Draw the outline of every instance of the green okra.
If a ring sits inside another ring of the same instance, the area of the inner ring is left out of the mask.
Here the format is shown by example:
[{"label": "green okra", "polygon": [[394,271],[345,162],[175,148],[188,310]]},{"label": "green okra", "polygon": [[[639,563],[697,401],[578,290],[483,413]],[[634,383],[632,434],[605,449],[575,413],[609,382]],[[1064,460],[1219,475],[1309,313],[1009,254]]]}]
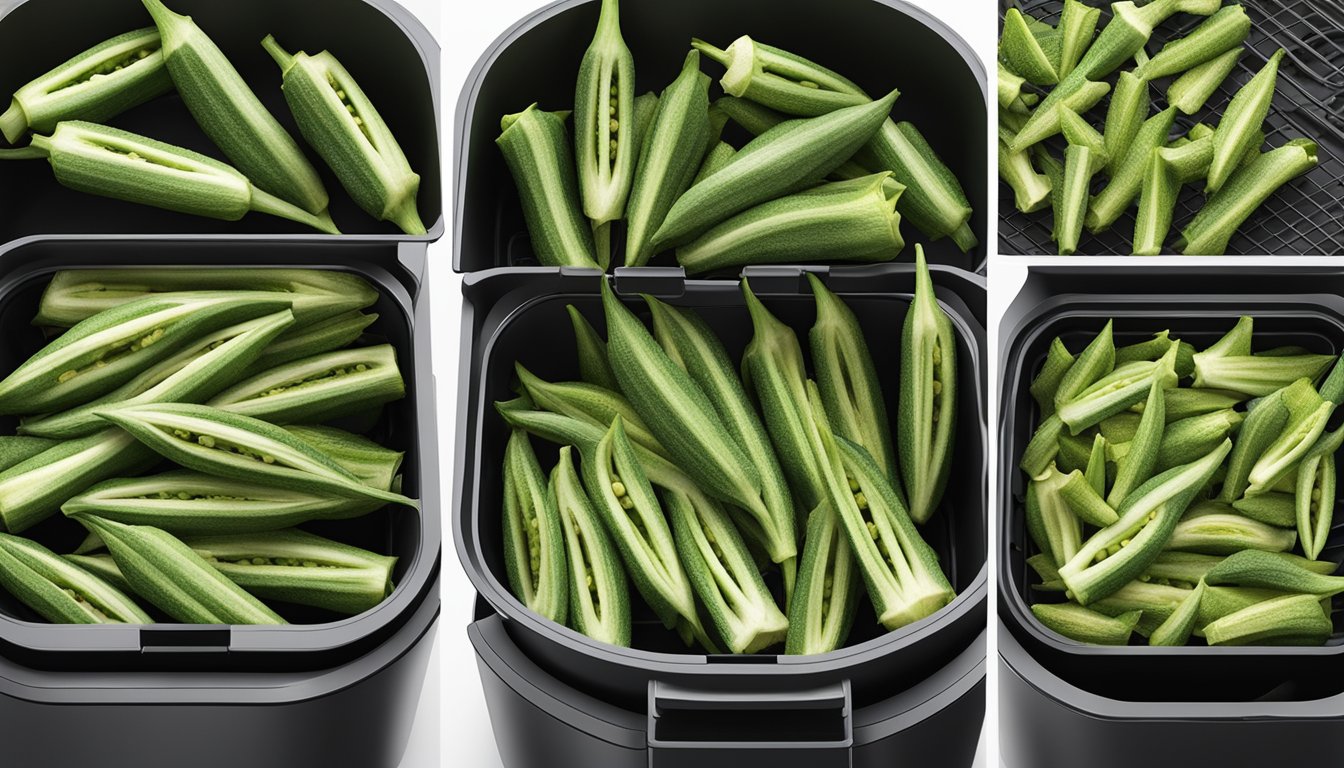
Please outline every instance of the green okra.
[{"label": "green okra", "polygon": [[611,369],[608,357],[606,342],[581,312],[571,304],[566,306],[574,331],[580,380],[585,383],[603,388],[613,392],[619,392],[619,385]]},{"label": "green okra", "polygon": [[176,89],[198,124],[214,143],[257,187],[315,216],[325,216],[329,200],[318,173],[293,138],[267,110],[218,46],[189,17],[173,13],[159,0],[143,0],[162,36],[162,53]]},{"label": "green okra", "polygon": [[48,621],[59,624],[153,624],[153,620],[129,597],[111,583],[85,570],[57,555],[38,543],[12,535],[0,533],[0,586]]},{"label": "green okra", "polygon": [[350,616],[361,614],[376,607],[393,593],[392,571],[398,559],[344,544],[296,529],[269,532],[183,538],[183,543],[231,581],[255,597],[266,600],[315,607]]},{"label": "green okra", "polygon": [[552,621],[564,624],[569,612],[568,567],[560,517],[555,500],[548,492],[545,478],[527,435],[516,428],[511,434],[505,450],[503,501],[504,554],[506,575],[513,593],[527,608]]},{"label": "green okra", "polygon": [[1319,598],[1329,598],[1344,592],[1344,576],[1336,576],[1317,573],[1277,554],[1254,550],[1244,550],[1228,557],[1212,568],[1205,576],[1205,581],[1212,586],[1226,585],[1276,590],[1284,592],[1315,595]]},{"label": "green okra", "polygon": [[754,653],[785,640],[789,621],[776,604],[737,529],[722,508],[708,499],[696,506],[681,491],[668,491],[664,497],[673,526],[678,551],[701,603],[705,606],[709,626],[728,651],[735,653]]},{"label": "green okra", "polygon": [[313,55],[302,52],[291,54],[284,50],[273,36],[267,36],[261,43],[282,70],[282,90],[302,135],[333,171],[346,191],[361,208],[378,220],[392,222],[409,235],[427,234],[416,205],[421,177],[413,171],[400,145],[373,103],[351,74],[329,50]]},{"label": "green okra", "polygon": [[1156,467],[1159,471],[1188,462],[1208,452],[1230,436],[1243,422],[1243,415],[1230,409],[1168,422],[1161,439]]},{"label": "green okra", "polygon": [[786,640],[786,653],[793,655],[817,655],[831,652],[844,645],[852,626],[860,595],[859,572],[855,562],[855,556],[833,507],[824,503],[812,510],[808,519],[801,562],[788,616],[789,628]]},{"label": "green okra", "polygon": [[[1212,568],[1226,560],[1224,556],[1175,551],[1166,551],[1160,555],[1145,575],[1155,582],[1165,581],[1172,583],[1197,584]],[[1333,575],[1338,569],[1340,565],[1330,561],[1311,560],[1294,554],[1284,553],[1266,553],[1271,556],[1314,573],[1322,575]]]},{"label": "green okra", "polygon": [[1043,552],[1027,558],[1026,562],[1036,573],[1041,583],[1033,585],[1033,589],[1041,591],[1064,592],[1064,587],[1058,573],[1058,568],[1055,564],[1052,556]]},{"label": "green okra", "polygon": [[1289,412],[1287,427],[1265,450],[1251,468],[1248,477],[1249,484],[1244,495],[1252,496],[1269,491],[1296,469],[1305,455],[1322,435],[1335,407],[1335,403],[1323,399],[1311,385],[1304,377],[1283,390],[1283,401]]},{"label": "green okra", "polygon": [[1059,494],[1079,518],[1090,525],[1104,527],[1117,522],[1119,518],[1113,507],[1106,501],[1082,472],[1075,470],[1068,475],[1059,487]]},{"label": "green okra", "polygon": [[1165,145],[1167,137],[1174,122],[1175,109],[1168,108],[1146,120],[1137,133],[1122,162],[1117,166],[1108,185],[1091,200],[1086,221],[1089,230],[1096,233],[1109,229],[1139,196],[1143,182],[1145,169],[1153,151]]},{"label": "green okra", "polygon": [[667,627],[674,627],[680,618],[698,624],[692,583],[680,559],[669,520],[652,487],[635,448],[626,435],[622,419],[617,417],[590,454],[584,451],[583,472],[589,496],[611,535],[625,565],[626,570],[637,590]]},{"label": "green okra", "polygon": [[1115,363],[1115,351],[1112,320],[1108,320],[1107,324],[1079,355],[1060,381],[1054,397],[1055,411],[1076,399],[1080,394],[1099,380],[1113,372]]},{"label": "green okra", "polygon": [[1145,572],[1163,548],[1183,513],[1231,450],[1231,441],[1226,441],[1206,456],[1194,462],[1161,473],[1132,492],[1118,510],[1120,520],[1092,536],[1060,570],[1061,576],[1077,601],[1084,605],[1106,596]]},{"label": "green okra", "polygon": [[772,562],[783,564],[787,583],[791,585],[797,551],[794,508],[788,485],[765,428],[724,346],[707,324],[692,311],[679,309],[646,295],[645,299],[651,311],[655,339],[674,363],[684,370],[708,397],[734,441],[741,446],[761,480],[762,517],[750,516],[738,522],[748,539],[754,539],[765,548]]},{"label": "green okra", "polygon": [[1151,81],[1185,72],[1229,51],[1241,48],[1251,29],[1251,20],[1241,5],[1236,4],[1223,7],[1182,38],[1168,42],[1161,51],[1135,70],[1134,74],[1141,79]]},{"label": "green okra", "polygon": [[1035,85],[1048,86],[1058,84],[1060,77],[1056,64],[1042,47],[1041,43],[1033,33],[1024,14],[1018,8],[1010,8],[1004,15],[998,53],[1000,61],[1006,63],[1009,69]]},{"label": "green okra", "polygon": [[1215,621],[1257,604],[1286,595],[1279,591],[1253,588],[1208,586],[1200,606],[1194,635],[1204,637],[1204,628]]},{"label": "green okra", "polygon": [[637,131],[634,106],[636,87],[634,59],[622,36],[618,0],[603,0],[595,34],[581,61],[575,93],[575,126],[574,145],[584,214],[591,220],[600,242],[608,239],[600,231],[623,216],[634,179],[636,163],[641,147],[635,139]]},{"label": "green okra", "polygon": [[1089,176],[1098,172],[1107,165],[1108,157],[1103,135],[1090,125],[1080,114],[1065,106],[1061,110],[1061,130],[1070,146],[1087,147],[1091,153],[1090,161],[1086,166]]},{"label": "green okra", "polygon": [[1132,250],[1134,255],[1160,255],[1172,225],[1181,183],[1163,154],[1167,149],[1156,149],[1151,152],[1142,177]]},{"label": "green okra", "polygon": [[1118,463],[1117,476],[1105,501],[1113,508],[1120,507],[1132,491],[1148,481],[1159,467],[1160,447],[1164,440],[1164,433],[1167,429],[1165,417],[1165,391],[1160,380],[1155,378],[1151,384],[1143,412],[1130,443],[1131,447],[1125,458]]},{"label": "green okra", "polygon": [[[1233,176],[1247,152],[1253,145],[1254,135],[1262,126],[1271,106],[1276,85],[1279,67],[1286,51],[1280,48],[1259,72],[1235,95],[1217,126],[1214,138],[1214,156],[1211,164],[1206,191],[1207,196],[1213,198]],[[1244,190],[1237,196],[1243,198],[1246,194]]]},{"label": "green okra", "polygon": [[795,262],[806,259],[834,259],[859,262],[892,261],[905,247],[896,203],[905,190],[898,184],[891,184],[888,172],[848,181],[832,182],[755,206],[724,221],[676,250],[677,262],[693,275],[720,269],[766,263]]},{"label": "green okra", "polygon": [[377,408],[405,397],[405,384],[397,362],[395,349],[389,344],[374,347],[340,350],[289,363],[231,386],[210,399],[208,403],[212,407],[278,424],[316,423]]},{"label": "green okra", "polygon": [[1286,552],[1292,549],[1296,541],[1296,532],[1267,525],[1239,514],[1225,514],[1215,512],[1185,519],[1176,525],[1166,545],[1166,549],[1217,555],[1230,555],[1243,550],[1252,549],[1270,552]]},{"label": "green okra", "polygon": [[1232,507],[1237,513],[1259,522],[1279,528],[1294,528],[1296,524],[1296,516],[1295,499],[1293,495],[1284,493],[1272,492],[1242,499],[1233,502]]},{"label": "green okra", "polygon": [[699,70],[699,54],[693,50],[686,58],[680,76],[662,93],[649,135],[645,140],[626,207],[627,231],[625,266],[643,266],[654,256],[653,237],[678,199],[691,187],[709,143],[708,91],[711,80]]},{"label": "green okra", "polygon": [[1092,44],[1096,34],[1096,28],[1100,19],[1101,9],[1089,5],[1081,0],[1065,0],[1058,27],[1061,37],[1060,59],[1057,68],[1057,72],[1060,78],[1066,78],[1078,64]]},{"label": "green okra", "polygon": [[1321,437],[1313,447],[1304,455],[1298,470],[1295,491],[1293,498],[1294,523],[1297,528],[1302,549],[1309,558],[1316,559],[1326,545],[1332,527],[1336,503],[1337,475],[1335,456],[1344,440],[1344,429],[1338,429]]},{"label": "green okra", "polygon": [[741,36],[722,51],[699,39],[691,41],[695,50],[726,67],[726,72],[720,82],[726,94],[758,103],[787,114],[805,117],[815,117],[843,108],[867,103],[870,99],[851,81],[806,59],[778,48],[760,43],[747,36]]},{"label": "green okra", "polygon": [[1192,387],[1171,389],[1166,392],[1166,409],[1168,422],[1176,421],[1234,408],[1247,400],[1246,396],[1234,392]]},{"label": "green okra", "polygon": [[772,315],[751,290],[748,280],[742,280],[742,291],[753,324],[753,337],[743,353],[742,374],[744,385],[755,393],[768,432],[788,481],[803,508],[815,508],[826,501],[828,494],[819,459],[812,448],[811,435],[813,417],[807,404],[807,382],[806,363],[799,340],[792,329]]},{"label": "green okra", "polygon": [[96,413],[109,405],[163,402],[200,402],[208,399],[239,378],[242,372],[281,333],[294,323],[292,311],[286,310],[229,327],[200,339],[105,395],[85,404],[61,413],[25,420],[20,425],[20,433],[56,439],[73,439],[87,436],[104,429],[106,424]]},{"label": "green okra", "polygon": [[353,500],[308,492],[293,491],[245,481],[219,478],[196,472],[178,470],[150,477],[118,479],[99,483],[72,497],[60,508],[68,516],[91,515],[125,524],[152,526],[180,536],[252,533],[280,529],[315,520],[349,519],[367,514],[381,507],[381,502]]},{"label": "green okra", "polygon": [[1033,477],[1040,475],[1055,458],[1060,450],[1061,438],[1064,433],[1064,423],[1057,412],[1045,418],[1037,428],[1024,451],[1019,464],[1020,468]]},{"label": "green okra", "polygon": [[59,441],[49,439],[21,435],[17,436],[0,436],[0,473],[55,447]]},{"label": "green okra", "polygon": [[379,319],[379,315],[352,311],[303,327],[296,326],[280,334],[246,370],[248,375],[254,375],[294,361],[345,348],[355,343],[364,335],[365,331]]},{"label": "green okra", "polygon": [[1107,441],[1101,434],[1096,434],[1094,438],[1092,449],[1088,462],[1083,471],[1086,479],[1095,494],[1104,499],[1107,494],[1108,480],[1106,451]]},{"label": "green okra", "polygon": [[1142,615],[1141,611],[1132,611],[1113,618],[1081,606],[1066,603],[1062,604],[1036,604],[1031,607],[1033,613],[1044,626],[1055,632],[1078,642],[1096,645],[1127,645]]},{"label": "green okra", "polygon": [[642,150],[646,139],[653,126],[654,120],[660,101],[659,95],[651,91],[635,97],[634,107],[635,123],[635,134],[634,138],[637,145]]},{"label": "green okra", "polygon": [[1001,111],[1025,112],[1028,108],[1023,98],[1026,79],[1007,68],[1001,60],[998,64],[997,85],[997,95]]},{"label": "green okra", "polygon": [[285,294],[284,298],[295,316],[295,331],[370,307],[379,299],[379,292],[364,279],[354,274],[331,270],[285,269],[230,269],[193,267],[189,268],[72,269],[56,272],[43,293],[33,325],[70,328],[100,313],[159,294],[199,291],[240,291]]},{"label": "green okra", "polygon": [[508,116],[502,121],[502,131],[497,141],[517,187],[533,250],[543,266],[599,268],[593,232],[581,206],[579,184],[564,122],[554,114],[540,110],[533,104],[520,114]]},{"label": "green okra", "polygon": [[365,484],[380,490],[398,490],[399,475],[405,456],[404,452],[393,450],[365,437],[328,426],[295,425],[285,428],[289,433],[322,452]]},{"label": "green okra", "polygon": [[1061,435],[1059,439],[1059,454],[1057,458],[1057,463],[1061,471],[1070,473],[1075,471],[1084,472],[1091,460],[1093,446],[1095,435],[1092,431],[1086,431],[1077,436]]},{"label": "green okra", "polygon": [[732,216],[830,173],[872,138],[887,118],[899,92],[894,91],[883,99],[862,105],[841,109],[819,117],[789,121],[764,132],[741,150],[723,169],[691,188],[677,200],[652,238],[652,247],[656,250],[685,243]]},{"label": "green okra", "polygon": [[1012,152],[1011,148],[1012,142],[1016,134],[1006,129],[1001,124],[998,141],[998,164],[1000,176],[1014,191],[1017,210],[1026,213],[1032,213],[1043,209],[1049,205],[1054,185],[1048,176],[1037,171],[1027,151]]},{"label": "green okra", "polygon": [[121,572],[111,554],[84,555],[80,554],[66,554],[62,558],[127,595],[134,594],[134,590]]},{"label": "green okra", "polygon": [[1110,445],[1129,444],[1137,435],[1142,416],[1146,409],[1139,409],[1135,408],[1128,412],[1117,414],[1106,419],[1097,425],[1100,434]]},{"label": "green okra", "polygon": [[197,624],[264,625],[285,624],[284,619],[238,586],[180,540],[165,532],[148,526],[130,526],[91,516],[80,516],[76,519],[91,532],[98,534],[106,544],[120,570],[139,596],[180,622]]},{"label": "green okra", "polygon": [[602,281],[602,296],[607,318],[609,359],[622,389],[674,461],[710,495],[735,504],[762,520],[770,518],[761,496],[761,478],[742,448],[731,436],[703,390],[668,356],[643,324],[615,295],[607,280]]},{"label": "green okra", "polygon": [[916,245],[916,280],[914,297],[906,316],[901,340],[901,380],[897,418],[898,455],[904,487],[908,497],[910,516],[921,525],[930,519],[940,503],[949,478],[956,431],[957,407],[957,340],[951,320],[938,302],[922,246]]},{"label": "green okra", "polygon": [[1333,623],[1321,606],[1319,599],[1311,595],[1289,595],[1260,602],[1217,620],[1204,627],[1204,633],[1209,645],[1247,645],[1264,644],[1269,641],[1295,640],[1305,644],[1318,644],[1323,642],[1334,632]]},{"label": "green okra", "polygon": [[1042,369],[1030,386],[1030,392],[1037,403],[1043,417],[1048,417],[1056,411],[1055,395],[1063,379],[1073,364],[1075,359],[1061,340],[1057,337],[1051,343]]},{"label": "green okra", "polygon": [[159,32],[153,27],[128,32],[105,41],[79,54],[21,87],[14,94],[9,108],[0,115],[0,131],[11,144],[16,143],[28,129],[49,134],[59,122],[75,120],[102,122],[171,91],[173,85],[165,64]]},{"label": "green okra", "polygon": [[1143,614],[1134,629],[1141,636],[1150,638],[1179,608],[1183,602],[1189,598],[1193,590],[1184,588],[1143,582],[1136,580],[1125,585],[1109,596],[1089,604],[1088,609],[1113,617],[1118,617],[1137,610]]},{"label": "green okra", "polygon": [[660,455],[667,453],[631,403],[617,392],[584,383],[553,383],[542,380],[520,364],[515,364],[515,369],[524,393],[531,399],[536,408],[571,417],[605,430],[618,414],[623,420],[625,432],[634,443]]},{"label": "green okra", "polygon": [[1196,386],[1232,391],[1255,397],[1266,396],[1301,379],[1316,381],[1336,362],[1336,355],[1326,355],[1304,354],[1287,356],[1229,355],[1202,359],[1196,368]]},{"label": "green okra", "polygon": [[1058,193],[1054,234],[1059,246],[1059,255],[1071,255],[1076,252],[1088,207],[1093,176],[1106,165],[1108,160],[1103,137],[1075,112],[1064,106],[1061,110],[1061,128],[1068,142],[1064,157],[1063,181]]},{"label": "green okra", "polygon": [[1198,620],[1200,605],[1207,587],[1201,580],[1193,591],[1176,609],[1150,636],[1149,641],[1150,646],[1183,646],[1187,644]]},{"label": "green okra", "polygon": [[698,183],[727,165],[737,153],[736,148],[725,142],[721,141],[710,148],[700,166],[692,183]]},{"label": "green okra", "polygon": [[153,404],[110,408],[100,413],[107,421],[121,427],[151,450],[183,467],[225,478],[275,485],[295,490],[329,494],[348,499],[363,499],[415,507],[416,502],[400,494],[367,486],[333,459],[287,431],[257,419],[206,406],[183,404]]},{"label": "green okra", "polygon": [[560,448],[559,460],[551,475],[549,492],[555,501],[566,540],[570,595],[569,616],[572,626],[578,631],[596,640],[623,647],[630,646],[632,625],[628,583],[614,544],[601,517],[596,511],[582,484],[575,467],[572,446]]},{"label": "green okra", "polygon": [[65,501],[97,483],[133,470],[147,468],[153,454],[137,444],[134,438],[118,430],[107,430],[85,438],[61,442],[0,473],[0,521],[10,533],[20,533],[56,513]]},{"label": "green okra", "polygon": [[[1283,146],[1260,155],[1248,165],[1233,168],[1232,175],[1185,229],[1176,245],[1177,250],[1187,255],[1220,255],[1225,252],[1232,235],[1263,203],[1281,187],[1320,164],[1317,144],[1307,139],[1294,139]],[[1215,152],[1218,146],[1215,139]]]},{"label": "green okra", "polygon": [[1070,561],[1081,547],[1082,541],[1081,521],[1061,494],[1061,482],[1067,477],[1056,471],[1048,471],[1029,482],[1026,497],[1026,516],[1028,527],[1037,546],[1042,552],[1048,555],[1057,568]]},{"label": "green okra", "polygon": [[1179,342],[1171,338],[1169,330],[1164,330],[1154,335],[1151,339],[1116,348],[1114,360],[1116,366],[1138,361],[1151,360],[1157,360],[1163,357],[1169,350],[1172,345]]},{"label": "green okra", "polygon": [[1023,152],[1061,132],[1061,109],[1066,107],[1080,114],[1085,114],[1098,104],[1112,89],[1108,82],[1098,82],[1081,76],[1078,68],[1073,73],[1033,110],[1030,116],[1016,132],[1008,150],[1012,153]]},{"label": "green okra", "polygon": [[1155,380],[1163,388],[1175,387],[1177,380],[1173,365],[1179,348],[1174,345],[1161,360],[1129,363],[1114,370],[1094,383],[1070,401],[1060,406],[1058,414],[1074,436],[1083,430],[1099,423],[1106,418],[1123,411],[1144,400]]},{"label": "green okra", "polygon": [[1187,71],[1169,85],[1167,91],[1167,101],[1186,115],[1192,115],[1202,109],[1209,99],[1228,78],[1240,60],[1246,49],[1242,47],[1236,47]]},{"label": "green okra", "polygon": [[50,136],[34,134],[29,148],[0,153],[0,159],[47,159],[59,184],[76,191],[176,212],[234,222],[254,211],[283,218],[334,235],[340,234],[324,207],[315,214],[268,192],[233,167],[193,151],[122,130],[86,122],[70,121],[58,123]]}]

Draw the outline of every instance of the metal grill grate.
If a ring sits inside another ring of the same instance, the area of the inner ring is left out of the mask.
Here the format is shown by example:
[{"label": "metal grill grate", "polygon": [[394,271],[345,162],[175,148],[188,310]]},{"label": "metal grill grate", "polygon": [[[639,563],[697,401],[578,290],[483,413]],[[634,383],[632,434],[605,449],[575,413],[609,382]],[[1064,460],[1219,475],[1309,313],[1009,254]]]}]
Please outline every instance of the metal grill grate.
[{"label": "metal grill grate", "polygon": [[[1228,246],[1229,255],[1344,255],[1344,105],[1344,0],[1251,0],[1243,4],[1254,25],[1238,67],[1196,116],[1177,115],[1177,136],[1199,121],[1214,125],[1238,89],[1260,70],[1278,48],[1286,49],[1273,105],[1265,125],[1268,147],[1278,147],[1295,138],[1311,138],[1320,145],[1320,166],[1279,190],[1243,224]],[[1010,188],[1001,184],[999,224],[1001,254],[1056,254],[1057,248],[1051,237],[1052,214],[1047,210],[1027,215],[1016,210]],[[1094,236],[1085,231],[1078,252],[1088,255],[1129,255],[1132,249],[1136,209],[1133,205],[1111,230]],[[1147,47],[1154,54],[1169,40],[1182,37],[1204,19],[1180,14],[1157,29]],[[1203,191],[1187,184],[1179,199],[1170,243],[1204,204]],[[1063,6],[1058,0],[1002,1],[1003,9],[1016,5],[1029,14],[1054,25]],[[1171,79],[1162,79],[1150,89],[1157,110],[1166,108],[1165,88]],[[1087,115],[1094,125],[1101,125],[1108,99]],[[1058,136],[1046,143],[1057,156],[1062,156],[1064,141]],[[1110,11],[1105,9],[1098,30],[1109,21]]]}]

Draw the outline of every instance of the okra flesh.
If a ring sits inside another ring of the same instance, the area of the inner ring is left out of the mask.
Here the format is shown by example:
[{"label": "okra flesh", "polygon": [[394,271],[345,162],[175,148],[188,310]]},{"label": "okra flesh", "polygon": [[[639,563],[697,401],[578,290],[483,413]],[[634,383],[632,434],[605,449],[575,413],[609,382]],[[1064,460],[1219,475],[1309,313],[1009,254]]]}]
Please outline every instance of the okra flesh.
[{"label": "okra flesh", "polygon": [[124,473],[143,468],[152,461],[153,454],[138,444],[133,437],[114,429],[109,429],[86,438],[61,442],[49,449],[0,473],[0,520],[9,533],[20,533],[57,513],[65,501],[89,487]]},{"label": "okra flesh", "polygon": [[859,575],[854,556],[834,509],[826,503],[815,508],[809,516],[801,563],[789,613],[789,629],[786,641],[786,653],[793,655],[817,655],[831,652],[844,644],[851,630],[860,595]]},{"label": "okra flesh", "polygon": [[1168,102],[1187,115],[1193,115],[1203,108],[1210,98],[1227,79],[1236,67],[1245,52],[1245,48],[1237,47],[1211,60],[1190,69],[1170,84],[1167,91]]},{"label": "okra flesh", "polygon": [[635,139],[636,128],[634,107],[636,88],[634,59],[622,36],[618,0],[603,0],[595,35],[582,60],[577,80],[575,99],[575,154],[584,213],[597,228],[623,217],[634,178],[640,144]]},{"label": "okra flesh", "polygon": [[916,246],[916,286],[913,301],[907,313],[902,336],[901,363],[901,383],[897,424],[900,466],[912,518],[922,524],[930,519],[940,503],[948,481],[954,444],[957,413],[957,341],[950,318],[938,303],[922,247]]},{"label": "okra flesh", "polygon": [[559,515],[528,437],[520,431],[514,429],[505,450],[503,499],[504,545],[506,575],[515,596],[528,608],[543,617],[558,623],[566,621],[569,609],[569,589],[565,548]]},{"label": "okra flesh", "polygon": [[1252,144],[1253,138],[1261,128],[1268,114],[1276,87],[1279,67],[1286,51],[1279,49],[1268,62],[1233,98],[1217,127],[1214,138],[1215,147],[1206,190],[1208,196],[1213,197],[1233,175]]},{"label": "okra flesh", "polygon": [[1241,46],[1251,31],[1251,20],[1241,5],[1230,5],[1220,9],[1184,37],[1167,43],[1160,52],[1134,72],[1139,78],[1150,81],[1182,73]]},{"label": "okra flesh", "polygon": [[1165,390],[1160,386],[1161,382],[1154,380],[1136,431],[1131,441],[1130,452],[1119,463],[1116,479],[1106,500],[1113,507],[1121,506],[1130,492],[1149,480],[1158,465],[1160,448],[1166,428],[1165,409]]},{"label": "okra flesh", "polygon": [[102,579],[85,571],[35,542],[8,534],[0,533],[0,585],[48,621],[60,624],[154,624],[153,620],[127,595]]},{"label": "okra flesh", "polygon": [[572,446],[561,447],[560,459],[551,476],[550,492],[555,498],[567,543],[570,590],[570,620],[576,630],[596,640],[627,648],[631,641],[631,619],[628,584],[614,545],[601,518],[594,508],[576,470]]},{"label": "okra flesh", "polygon": [[1291,595],[1260,602],[1212,622],[1204,627],[1204,634],[1210,645],[1248,645],[1263,644],[1281,638],[1301,640],[1303,644],[1318,644],[1325,641],[1334,631],[1331,619],[1323,610],[1318,599],[1310,595]]},{"label": "okra flesh", "polygon": [[1108,230],[1140,195],[1146,167],[1153,151],[1164,146],[1175,117],[1175,108],[1169,108],[1145,120],[1137,133],[1123,161],[1115,167],[1115,172],[1107,186],[1091,200],[1087,217],[1087,225],[1090,231],[1096,233]]},{"label": "okra flesh", "polygon": [[1048,554],[1057,568],[1061,567],[1076,555],[1082,544],[1082,530],[1081,521],[1061,495],[1058,480],[1064,476],[1056,472],[1028,483],[1026,510],[1029,527],[1036,529],[1033,537],[1042,551]]},{"label": "okra flesh", "polygon": [[552,267],[567,266],[599,269],[592,230],[582,210],[578,181],[570,148],[570,141],[562,121],[553,114],[539,110],[534,103],[510,122],[506,117],[502,133],[496,140],[515,181],[534,252],[542,265]]},{"label": "okra flesh", "polygon": [[1296,532],[1267,525],[1238,514],[1226,514],[1212,513],[1182,520],[1175,528],[1166,544],[1166,550],[1228,556],[1247,549],[1281,553],[1290,551],[1296,542]]},{"label": "okra flesh", "polygon": [[406,390],[394,349],[390,344],[376,347],[349,349],[316,356],[281,366],[230,387],[209,400],[209,406],[279,424],[320,422],[373,409],[404,398]]}]

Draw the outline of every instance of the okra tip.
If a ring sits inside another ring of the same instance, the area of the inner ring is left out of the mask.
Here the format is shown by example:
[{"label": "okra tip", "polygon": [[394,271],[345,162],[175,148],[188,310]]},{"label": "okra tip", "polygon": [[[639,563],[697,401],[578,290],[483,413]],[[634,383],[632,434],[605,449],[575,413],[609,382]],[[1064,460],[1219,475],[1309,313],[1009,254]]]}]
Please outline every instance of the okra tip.
[{"label": "okra tip", "polygon": [[293,66],[294,60],[294,55],[285,50],[278,42],[273,34],[268,34],[261,42],[262,47],[266,50],[281,68],[283,74]]},{"label": "okra tip", "polygon": [[693,49],[697,51],[719,64],[728,67],[730,58],[726,51],[698,38],[692,38],[691,44]]}]

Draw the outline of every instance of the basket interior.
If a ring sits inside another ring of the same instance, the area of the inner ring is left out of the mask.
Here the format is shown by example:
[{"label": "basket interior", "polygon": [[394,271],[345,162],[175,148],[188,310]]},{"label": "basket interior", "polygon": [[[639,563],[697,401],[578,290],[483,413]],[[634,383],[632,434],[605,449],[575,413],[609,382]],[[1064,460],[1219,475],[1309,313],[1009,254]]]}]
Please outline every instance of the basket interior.
[{"label": "basket interior", "polygon": [[[1228,255],[1323,255],[1344,252],[1344,223],[1337,201],[1344,188],[1344,114],[1339,95],[1344,86],[1344,5],[1338,0],[1266,0],[1242,4],[1253,23],[1245,51],[1233,73],[1198,113],[1189,117],[1178,111],[1173,137],[1183,135],[1200,120],[1215,126],[1235,94],[1281,47],[1286,50],[1272,107],[1265,123],[1266,147],[1277,148],[1296,138],[1311,138],[1320,144],[1320,165],[1279,190],[1245,222],[1228,244]],[[999,216],[1000,252],[1008,254],[1054,254],[1058,249],[1051,236],[1051,215],[1048,210],[1026,215],[1017,210],[1010,189],[1002,184]],[[1131,206],[1109,231],[1096,235],[1085,231],[1078,252],[1092,256],[1131,254],[1137,207]],[[1146,49],[1152,55],[1170,40],[1181,38],[1205,19],[1180,13],[1157,28]],[[1178,200],[1171,238],[1205,205],[1203,190],[1186,184]],[[1064,4],[1058,0],[1029,0],[1020,3],[1003,0],[1001,10],[1018,5],[1025,14],[1055,25]],[[1165,78],[1152,83],[1153,114],[1167,107],[1166,88],[1174,78]],[[1103,122],[1109,97],[1085,116],[1096,127]],[[1065,144],[1058,135],[1045,144],[1060,158]],[[1111,17],[1110,8],[1103,4],[1099,31]]]}]

